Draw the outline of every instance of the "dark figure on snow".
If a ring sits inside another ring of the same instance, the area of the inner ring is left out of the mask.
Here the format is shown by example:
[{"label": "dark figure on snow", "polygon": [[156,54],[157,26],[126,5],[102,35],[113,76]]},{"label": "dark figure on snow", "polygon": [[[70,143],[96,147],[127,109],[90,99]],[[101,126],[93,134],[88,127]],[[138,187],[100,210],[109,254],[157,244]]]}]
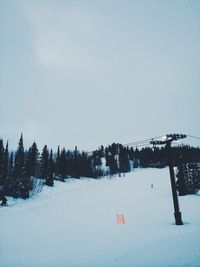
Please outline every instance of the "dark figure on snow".
[{"label": "dark figure on snow", "polygon": [[3,206],[7,204],[7,199],[4,195],[4,194],[0,192],[0,205]]}]

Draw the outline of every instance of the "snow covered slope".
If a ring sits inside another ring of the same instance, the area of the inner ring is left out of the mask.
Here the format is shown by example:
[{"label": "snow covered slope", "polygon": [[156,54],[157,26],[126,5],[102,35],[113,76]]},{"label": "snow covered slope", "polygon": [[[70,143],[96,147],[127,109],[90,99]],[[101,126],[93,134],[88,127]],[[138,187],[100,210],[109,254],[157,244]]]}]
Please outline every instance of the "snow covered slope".
[{"label": "snow covered slope", "polygon": [[[200,267],[200,197],[195,195],[179,197],[184,224],[183,226],[174,226],[173,207],[168,169],[142,169],[126,175],[126,177],[104,178],[99,180],[89,179],[76,180],[71,178],[67,183],[57,182],[54,188],[45,188],[39,196],[33,200],[21,201],[14,206],[0,209],[0,267],[134,267]],[[125,218],[125,224],[117,224],[116,214],[123,214]]]}]

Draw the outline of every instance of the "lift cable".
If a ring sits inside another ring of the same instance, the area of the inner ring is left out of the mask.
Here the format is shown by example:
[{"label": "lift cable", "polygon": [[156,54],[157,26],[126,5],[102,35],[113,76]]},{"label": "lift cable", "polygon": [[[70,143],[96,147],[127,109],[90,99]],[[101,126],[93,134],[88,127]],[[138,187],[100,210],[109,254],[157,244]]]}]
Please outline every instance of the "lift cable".
[{"label": "lift cable", "polygon": [[[147,139],[145,139],[141,140],[128,143],[122,145],[124,146],[128,146],[136,148],[139,147],[144,147],[152,144],[151,143],[151,142],[157,140],[155,139],[159,139],[169,136],[167,135],[161,135],[159,136]],[[194,138],[200,140],[200,137],[195,136],[186,134],[185,136],[187,137]],[[91,152],[87,152],[90,154],[91,154],[95,151],[89,151]],[[174,144],[176,143],[177,145],[176,141],[177,140],[173,141],[173,145]]]},{"label": "lift cable", "polygon": [[199,139],[200,141],[200,137],[198,137],[191,135],[187,135],[187,137],[190,137],[195,139]]}]

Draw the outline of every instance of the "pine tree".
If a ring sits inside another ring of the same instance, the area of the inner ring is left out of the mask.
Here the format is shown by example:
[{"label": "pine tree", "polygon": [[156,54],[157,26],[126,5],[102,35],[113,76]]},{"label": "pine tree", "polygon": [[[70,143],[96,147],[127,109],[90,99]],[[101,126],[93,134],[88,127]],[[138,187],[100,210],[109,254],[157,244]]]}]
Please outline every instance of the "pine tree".
[{"label": "pine tree", "polygon": [[49,152],[46,144],[43,148],[41,156],[41,178],[46,180],[48,178],[49,174]]},{"label": "pine tree", "polygon": [[95,178],[96,177],[101,175],[97,172],[96,168],[95,171],[92,166],[92,157],[90,157],[86,154],[88,153],[81,152],[83,153],[80,156],[80,161],[79,165],[80,171],[80,176],[85,177],[91,177]]},{"label": "pine tree", "polygon": [[56,177],[60,175],[60,146],[58,146],[57,151],[55,163],[55,175]]},{"label": "pine tree", "polygon": [[8,170],[8,182],[6,188],[6,195],[10,196],[14,196],[15,195],[14,192],[15,185],[14,174],[14,163],[13,165],[14,157],[13,152],[11,152],[9,157]]},{"label": "pine tree", "polygon": [[49,161],[48,172],[48,177],[46,179],[46,185],[51,186],[53,186],[54,182],[54,166],[53,153],[52,149],[51,149],[49,157]]},{"label": "pine tree", "polygon": [[65,177],[66,179],[67,173],[67,164],[66,153],[65,148],[63,148],[60,155],[59,162],[59,173],[61,177],[61,178],[64,182]]},{"label": "pine tree", "polygon": [[36,144],[35,141],[31,147],[30,147],[27,155],[26,166],[26,176],[31,177],[33,176],[34,178],[37,174],[38,157],[39,156],[38,149]]},{"label": "pine tree", "polygon": [[4,178],[5,180],[4,173],[4,148],[3,141],[4,140],[0,139],[0,191],[2,191],[3,193],[4,189]]},{"label": "pine tree", "polygon": [[69,150],[66,152],[66,173],[67,177],[73,177],[74,175],[74,152],[73,152]]},{"label": "pine tree", "polygon": [[6,148],[4,154],[4,165],[3,163],[4,167],[3,173],[4,177],[4,189],[6,196],[7,194],[7,190],[9,183],[8,171],[9,165],[9,155],[8,146],[8,142],[7,140]]},{"label": "pine tree", "polygon": [[187,165],[188,170],[187,185],[187,189],[189,194],[194,194],[198,192],[198,179],[199,175],[197,167],[198,166],[194,163],[190,163],[188,164]]},{"label": "pine tree", "polygon": [[130,171],[130,165],[129,161],[128,152],[126,148],[122,146],[120,146],[119,157],[119,168],[120,172],[125,173]]},{"label": "pine tree", "polygon": [[109,166],[110,171],[110,175],[114,175],[114,174],[118,173],[118,167],[117,160],[116,160],[114,155],[110,154],[108,156],[106,165]]},{"label": "pine tree", "polygon": [[194,163],[194,177],[193,181],[194,179],[194,184],[197,192],[198,191],[200,190],[200,167],[198,163]]},{"label": "pine tree", "polygon": [[74,161],[73,168],[74,166],[73,170],[74,169],[73,173],[73,177],[76,178],[80,178],[80,173],[79,158],[79,153],[76,145],[74,153]]},{"label": "pine tree", "polygon": [[193,194],[197,193],[200,187],[200,171],[198,168],[198,164],[194,163],[181,163],[183,164],[179,164],[178,169],[177,177],[178,179],[176,185],[177,183],[177,190],[179,191],[179,195]]},{"label": "pine tree", "polygon": [[[99,177],[102,176],[103,172],[101,166],[102,168],[102,162],[101,157],[102,153],[101,149],[100,151],[96,150],[97,151],[94,151],[91,157],[92,162],[91,160],[91,162],[93,175],[94,179],[95,177]],[[102,147],[101,148],[102,150]],[[82,160],[82,157],[81,158]]]},{"label": "pine tree", "polygon": [[178,178],[176,183],[177,189],[179,193],[180,196],[183,196],[187,194],[186,179],[184,174],[185,174],[187,170],[186,171],[186,167],[185,164],[181,164],[181,162],[178,167],[177,166],[178,171],[176,175],[177,179]]},{"label": "pine tree", "polygon": [[15,157],[14,176],[15,181],[14,186],[14,196],[24,198],[24,199],[29,197],[30,183],[30,179],[25,174],[25,155],[23,143],[23,135],[21,134],[17,151]]}]

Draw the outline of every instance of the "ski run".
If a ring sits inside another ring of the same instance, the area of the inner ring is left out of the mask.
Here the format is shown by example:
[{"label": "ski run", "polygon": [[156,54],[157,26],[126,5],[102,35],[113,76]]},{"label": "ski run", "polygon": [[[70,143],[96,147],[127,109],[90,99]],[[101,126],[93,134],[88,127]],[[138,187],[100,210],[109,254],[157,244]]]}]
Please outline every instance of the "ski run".
[{"label": "ski run", "polygon": [[174,224],[172,195],[168,168],[160,169],[149,169],[139,169],[120,177],[93,179],[86,178],[76,179],[68,179],[65,183],[56,181],[54,187],[44,187],[41,193],[36,196],[26,200],[20,200],[8,199],[9,206],[0,209],[0,267],[200,267],[200,195],[190,195],[178,197],[184,225],[178,226]]}]

